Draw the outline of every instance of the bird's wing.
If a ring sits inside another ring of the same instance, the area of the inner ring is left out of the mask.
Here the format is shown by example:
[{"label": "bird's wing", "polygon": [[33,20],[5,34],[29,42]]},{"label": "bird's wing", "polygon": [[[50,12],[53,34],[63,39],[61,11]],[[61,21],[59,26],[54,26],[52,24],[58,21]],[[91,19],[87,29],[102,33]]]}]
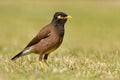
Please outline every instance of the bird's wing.
[{"label": "bird's wing", "polygon": [[41,30],[35,37],[31,40],[25,48],[29,47],[36,44],[42,40],[43,39],[49,37],[50,32],[51,32],[49,27],[47,26],[42,29]]}]

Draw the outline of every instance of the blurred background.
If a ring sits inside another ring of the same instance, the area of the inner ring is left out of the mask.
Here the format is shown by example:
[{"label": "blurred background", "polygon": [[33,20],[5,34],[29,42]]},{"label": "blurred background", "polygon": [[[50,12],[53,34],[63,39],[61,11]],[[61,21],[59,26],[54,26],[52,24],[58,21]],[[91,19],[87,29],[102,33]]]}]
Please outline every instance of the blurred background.
[{"label": "blurred background", "polygon": [[[70,21],[69,19],[68,21],[65,28],[66,30],[64,42],[66,43],[62,45],[65,45],[72,46],[74,45],[78,47],[79,46],[86,46],[84,47],[91,46],[100,46],[104,47],[104,46],[108,47],[112,46],[116,46],[120,44],[119,40],[120,40],[119,36],[120,34],[120,30],[119,32],[120,26],[119,28],[120,22],[120,15],[119,17],[120,9],[120,1],[106,0],[78,0],[80,1],[74,0],[69,1],[60,0],[62,1],[55,0],[51,1],[47,0],[18,0],[20,1],[12,0],[0,0],[0,46],[1,48],[8,47],[8,45],[12,47],[11,48],[15,47],[14,48],[18,47],[18,45],[23,47],[32,37],[36,35],[39,30],[44,26],[50,22],[52,18],[54,13],[58,11],[62,11],[65,12],[73,17]],[[21,45],[18,44],[22,43],[21,44]]]},{"label": "blurred background", "polygon": [[[72,55],[76,56],[76,54],[79,58],[83,58],[80,56],[97,56],[94,58],[97,58],[101,60],[104,59],[109,60],[113,59],[113,57],[108,58],[108,55],[113,55],[117,54],[117,56],[119,55],[120,45],[120,1],[118,0],[69,0],[71,1],[65,0],[15,0],[0,0],[0,55],[2,60],[2,57],[6,56],[9,58],[17,53],[24,48],[27,43],[35,36],[42,27],[51,22],[51,18],[52,19],[55,12],[60,11],[67,13],[67,14],[73,16],[71,17],[73,18],[68,20],[65,26],[65,34],[64,41],[61,47],[60,48],[62,49],[58,49],[59,54],[63,51],[62,55],[66,53],[66,55]],[[115,58],[118,60],[118,64],[119,62],[120,58]],[[1,67],[2,65],[4,63],[1,63]],[[5,72],[4,69],[3,72]]]}]

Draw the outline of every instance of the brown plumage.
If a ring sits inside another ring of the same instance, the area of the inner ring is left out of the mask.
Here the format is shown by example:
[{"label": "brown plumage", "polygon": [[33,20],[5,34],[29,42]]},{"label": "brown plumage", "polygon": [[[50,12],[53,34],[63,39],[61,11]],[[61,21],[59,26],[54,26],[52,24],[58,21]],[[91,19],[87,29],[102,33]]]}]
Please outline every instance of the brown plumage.
[{"label": "brown plumage", "polygon": [[64,25],[69,17],[70,19],[71,17],[72,16],[68,16],[66,13],[62,12],[56,12],[54,15],[52,20],[50,24],[47,25],[42,29],[40,31],[29,43],[23,50],[11,59],[12,60],[19,58],[21,56],[31,53],[35,53],[40,55],[39,60],[42,61],[42,59],[45,60],[47,60],[49,53],[50,53],[56,49],[60,46],[63,40],[64,34]]}]

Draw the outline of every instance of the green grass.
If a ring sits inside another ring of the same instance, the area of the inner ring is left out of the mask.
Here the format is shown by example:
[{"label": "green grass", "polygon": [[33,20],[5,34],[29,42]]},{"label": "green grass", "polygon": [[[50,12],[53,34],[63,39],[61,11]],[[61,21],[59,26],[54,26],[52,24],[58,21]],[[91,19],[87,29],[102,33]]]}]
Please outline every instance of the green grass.
[{"label": "green grass", "polygon": [[[18,0],[20,1],[12,0],[1,0],[0,3],[0,80],[56,80],[119,80],[120,78],[120,22],[120,4],[119,6],[120,1],[105,0],[99,1],[101,0],[81,1],[83,0],[76,1],[72,0],[68,2],[63,0],[58,1],[54,0],[52,1],[46,0],[42,1],[36,0]],[[10,58],[12,57],[25,47],[25,46],[37,33],[45,24],[48,24],[56,11],[62,11],[67,13],[73,17],[73,18],[67,21],[65,28],[65,34],[64,41],[60,48],[58,49],[54,52],[50,54],[48,61],[50,68],[51,69],[42,70],[39,66],[38,59],[38,55],[33,54],[26,56],[22,57],[15,61],[11,61]]]}]

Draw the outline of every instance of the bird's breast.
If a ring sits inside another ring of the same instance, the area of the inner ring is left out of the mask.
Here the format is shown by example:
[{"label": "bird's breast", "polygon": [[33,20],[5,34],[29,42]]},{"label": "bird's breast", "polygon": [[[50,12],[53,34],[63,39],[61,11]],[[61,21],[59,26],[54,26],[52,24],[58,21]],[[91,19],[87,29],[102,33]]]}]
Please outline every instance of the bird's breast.
[{"label": "bird's breast", "polygon": [[[57,49],[61,44],[63,40],[63,38],[59,36],[55,36],[57,37],[53,36],[55,37],[51,38],[51,40],[47,46],[48,46],[48,48],[45,53],[50,53]],[[52,46],[49,46],[50,45]]]}]

